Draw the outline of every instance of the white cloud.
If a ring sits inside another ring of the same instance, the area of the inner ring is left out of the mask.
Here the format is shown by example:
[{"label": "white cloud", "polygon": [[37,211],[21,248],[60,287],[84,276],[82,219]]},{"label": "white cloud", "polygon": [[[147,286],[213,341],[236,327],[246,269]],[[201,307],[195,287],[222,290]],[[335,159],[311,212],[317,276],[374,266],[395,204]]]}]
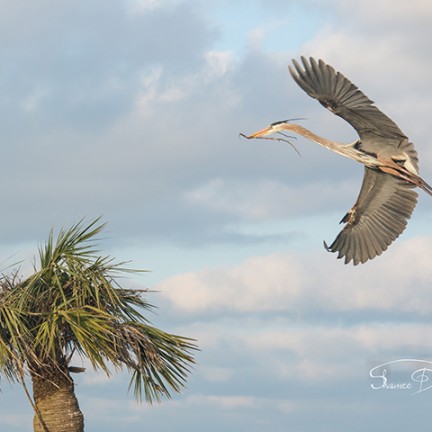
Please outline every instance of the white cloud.
[{"label": "white cloud", "polygon": [[406,25],[411,24],[418,25],[421,23],[427,23],[432,17],[432,4],[427,0],[414,0],[410,2],[399,2],[396,4],[390,0],[367,0],[361,3],[355,2],[342,2],[338,0],[330,0],[345,16],[345,22],[354,21],[360,21],[376,28],[376,32],[382,29],[388,30],[386,24],[396,32],[400,32],[400,28],[397,28],[396,21],[404,21]]},{"label": "white cloud", "polygon": [[128,0],[127,4],[129,13],[136,14],[152,12],[159,9],[164,9],[172,7],[184,1],[182,0]]},{"label": "white cloud", "polygon": [[205,184],[185,193],[185,199],[193,204],[216,211],[235,216],[245,221],[259,221],[284,218],[306,212],[313,213],[325,206],[335,204],[342,196],[352,193],[354,188],[352,183],[341,182],[336,189],[332,183],[325,182],[315,183],[307,183],[301,186],[283,183],[269,179],[237,180],[229,180],[221,178],[215,178]]},{"label": "white cloud", "polygon": [[141,117],[148,117],[156,112],[159,104],[171,104],[177,102],[186,96],[187,90],[178,83],[170,82],[168,83],[162,79],[164,71],[161,66],[154,66],[141,72],[141,89],[136,102],[137,110]]},{"label": "white cloud", "polygon": [[[432,30],[425,24],[432,19],[432,4],[426,0],[415,0],[411,2],[401,2],[396,5],[388,0],[369,0],[365,2],[341,2],[337,0],[330,0],[326,3],[333,4],[335,8],[326,23],[311,40],[306,41],[302,48],[303,53],[321,58],[333,65],[354,82],[379,105],[390,99],[388,106],[396,113],[413,97],[423,94],[425,90],[424,83],[431,65],[431,59],[423,54],[429,49],[429,41],[432,36]],[[391,114],[386,106],[386,114]],[[411,117],[417,120],[418,116]]]},{"label": "white cloud", "polygon": [[234,64],[234,55],[232,51],[210,51],[205,54],[209,78],[210,77],[213,79],[220,78],[224,77],[228,72],[232,71]]},{"label": "white cloud", "polygon": [[194,405],[209,405],[220,408],[225,409],[250,408],[256,404],[256,398],[247,396],[236,396],[228,395],[230,396],[202,395],[195,395],[187,397],[187,403],[190,403]]},{"label": "white cloud", "polygon": [[[190,335],[199,328],[202,333],[199,343],[203,351],[200,362],[205,361],[206,368],[227,369],[226,364],[247,364],[248,375],[255,377],[257,393],[249,393],[256,397],[263,382],[275,383],[279,386],[302,387],[306,385],[324,386],[330,389],[342,383],[358,382],[367,380],[370,368],[382,362],[405,358],[428,358],[428,354],[432,349],[432,341],[425,337],[431,330],[431,323],[366,321],[344,326],[336,319],[323,323],[316,323],[314,319],[298,321],[291,316],[277,317],[267,315],[260,318],[240,317],[228,320],[216,317],[202,321],[195,321],[188,329]],[[209,393],[217,381],[208,381],[207,371],[198,367],[195,373],[195,378],[206,383]],[[234,372],[226,384],[229,388],[231,383],[234,395],[239,376],[244,374],[236,367],[232,366]],[[208,346],[206,340],[206,333],[211,333],[213,340],[217,340],[216,345]]]},{"label": "white cloud", "polygon": [[[156,115],[163,117],[165,111],[175,112],[177,110],[181,110],[181,103],[187,103],[195,96],[200,95],[201,91],[208,86],[217,86],[222,79],[233,70],[233,53],[226,51],[208,51],[203,54],[203,62],[200,68],[174,77],[165,68],[160,65],[154,65],[141,71],[140,76],[140,89],[136,99],[136,109],[140,117],[148,117],[152,115]],[[227,106],[234,101],[238,100],[234,93],[225,99],[225,103]]]},{"label": "white cloud", "polygon": [[204,378],[206,380],[210,382],[226,382],[233,376],[234,370],[224,367],[200,366],[200,372]]},{"label": "white cloud", "polygon": [[[188,273],[176,276],[157,287],[179,310],[201,312],[208,310],[216,310],[225,309],[242,311],[253,310],[272,310],[276,308],[282,297],[296,296],[299,292],[301,274],[294,261],[289,262],[286,256],[275,255],[266,259],[254,258],[249,260],[237,268],[224,268],[204,270],[196,273]],[[288,280],[289,285],[285,286]]]},{"label": "white cloud", "polygon": [[332,254],[325,255],[324,249],[321,253],[276,254],[268,256],[250,258],[238,266],[219,268],[209,268],[205,270],[180,274],[162,283],[158,288],[177,310],[195,312],[232,310],[241,311],[278,311],[282,310],[303,313],[315,310],[328,311],[358,311],[363,310],[412,313],[424,315],[432,312],[432,297],[429,281],[432,277],[432,270],[429,260],[432,250],[430,238],[415,238],[391,245],[391,249],[373,261],[361,266],[346,266]]},{"label": "white cloud", "polygon": [[255,28],[249,32],[248,37],[249,43],[253,49],[261,48],[262,43],[264,40],[267,33],[267,29],[264,27],[260,26]]},{"label": "white cloud", "polygon": [[45,98],[50,95],[50,90],[46,87],[43,86],[35,88],[28,96],[26,96],[23,102],[23,108],[26,113],[30,113],[36,111]]}]

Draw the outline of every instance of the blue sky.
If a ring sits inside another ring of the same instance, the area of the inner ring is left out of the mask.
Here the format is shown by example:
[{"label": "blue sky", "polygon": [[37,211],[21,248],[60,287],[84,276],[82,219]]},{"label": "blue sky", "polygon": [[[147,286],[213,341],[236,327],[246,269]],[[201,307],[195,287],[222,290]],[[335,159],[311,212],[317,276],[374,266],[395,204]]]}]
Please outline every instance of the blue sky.
[{"label": "blue sky", "polygon": [[[432,265],[432,216],[428,195],[420,194],[419,203],[403,235],[382,256],[360,267],[347,266],[323,249],[322,240],[332,241],[342,226],[337,223],[357,199],[364,168],[300,138],[295,142],[301,157],[286,143],[240,139],[239,132],[249,133],[283,118],[306,117],[302,124],[324,136],[347,143],[357,138],[355,132],[299,89],[286,71],[290,60],[303,55],[323,58],[359,86],[416,143],[422,176],[431,183],[432,163],[429,127],[432,102],[430,75],[432,68],[432,4],[421,0],[396,3],[390,0],[214,1],[171,0],[81,1],[68,5],[50,0],[28,2],[3,1],[0,19],[0,67],[3,207],[0,228],[0,261],[4,267],[22,258],[22,274],[31,270],[32,258],[52,227],[66,227],[83,218],[101,217],[109,223],[100,247],[107,253],[152,272],[125,282],[129,286],[157,290],[147,299],[159,307],[151,322],[167,331],[196,338],[201,349],[184,393],[155,406],[139,405],[127,391],[128,378],[123,372],[108,378],[92,371],[76,377],[77,393],[88,431],[190,430],[332,432],[373,430],[406,431],[424,425],[423,415],[430,405],[432,391],[416,394],[403,390],[371,389],[370,369],[398,359],[431,360]],[[15,432],[30,431],[32,413],[21,389],[2,382],[0,429]],[[402,371],[393,366],[388,374],[395,383],[409,379],[416,366],[410,363]]]}]

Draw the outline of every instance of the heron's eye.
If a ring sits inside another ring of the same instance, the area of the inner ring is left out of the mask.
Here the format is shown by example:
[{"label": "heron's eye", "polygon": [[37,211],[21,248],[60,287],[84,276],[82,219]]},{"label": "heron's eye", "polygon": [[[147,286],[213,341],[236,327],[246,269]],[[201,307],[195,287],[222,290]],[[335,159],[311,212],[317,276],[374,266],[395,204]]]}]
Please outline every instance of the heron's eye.
[{"label": "heron's eye", "polygon": [[394,162],[398,165],[402,167],[404,167],[404,165],[406,161],[406,159],[393,159]]}]

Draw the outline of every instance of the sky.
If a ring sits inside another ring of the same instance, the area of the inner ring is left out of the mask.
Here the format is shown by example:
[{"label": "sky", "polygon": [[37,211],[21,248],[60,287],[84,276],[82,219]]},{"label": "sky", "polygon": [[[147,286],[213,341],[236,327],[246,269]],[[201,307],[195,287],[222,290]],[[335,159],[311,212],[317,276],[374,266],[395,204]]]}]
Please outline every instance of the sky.
[{"label": "sky", "polygon": [[[277,120],[301,117],[304,126],[338,142],[351,142],[357,138],[355,130],[307,96],[291,79],[286,66],[301,55],[322,58],[354,82],[408,135],[419,153],[421,176],[432,182],[432,148],[429,135],[432,92],[430,81],[432,66],[432,3],[428,0],[397,2],[390,0],[218,0],[94,0],[70,2],[0,0],[0,116],[2,207],[0,218],[0,262],[3,269],[20,260],[23,275],[32,270],[33,258],[51,231],[100,216],[108,225],[99,243],[103,252],[149,272],[125,283],[129,287],[150,288],[147,299],[158,308],[148,319],[166,331],[197,339],[200,350],[184,392],[153,406],[134,402],[125,372],[107,376],[90,370],[76,377],[76,390],[88,431],[236,431],[403,431],[422,428],[432,397],[427,385],[432,357],[432,264],[432,215],[429,196],[420,191],[419,203],[403,235],[381,256],[361,266],[348,266],[323,249],[323,240],[331,242],[342,227],[337,223],[354,203],[362,182],[363,167],[300,138],[294,142],[301,156],[284,142],[242,139],[238,133],[249,134]],[[2,381],[0,399],[0,430],[30,432],[32,412],[21,388]]]}]

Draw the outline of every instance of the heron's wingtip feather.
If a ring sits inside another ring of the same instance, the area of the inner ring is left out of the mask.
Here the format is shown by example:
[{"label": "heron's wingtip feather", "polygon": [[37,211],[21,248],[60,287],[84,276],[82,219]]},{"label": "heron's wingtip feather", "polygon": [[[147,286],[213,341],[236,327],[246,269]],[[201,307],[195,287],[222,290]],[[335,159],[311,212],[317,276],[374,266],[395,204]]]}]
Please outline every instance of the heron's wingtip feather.
[{"label": "heron's wingtip feather", "polygon": [[331,248],[331,246],[330,248],[324,239],[323,241],[323,245],[327,252],[333,252]]}]

